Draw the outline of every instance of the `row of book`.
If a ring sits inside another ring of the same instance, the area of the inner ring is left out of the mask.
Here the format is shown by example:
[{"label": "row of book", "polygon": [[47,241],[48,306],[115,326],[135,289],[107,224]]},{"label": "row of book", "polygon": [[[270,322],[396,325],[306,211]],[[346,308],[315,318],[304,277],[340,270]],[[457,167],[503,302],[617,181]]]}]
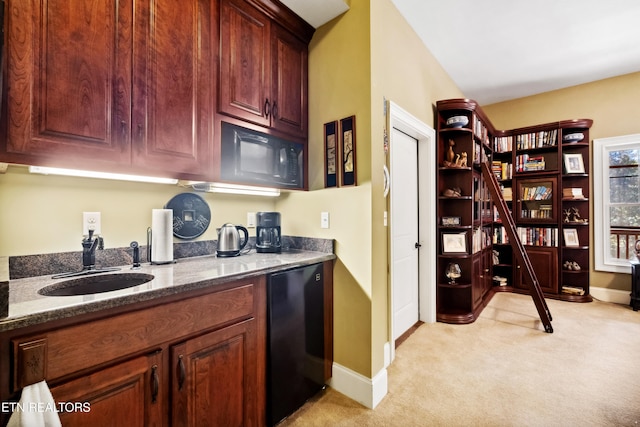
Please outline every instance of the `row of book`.
[{"label": "row of book", "polygon": [[527,154],[524,154],[516,156],[516,172],[524,172],[541,171],[545,170],[545,160],[543,156],[531,156]]},{"label": "row of book", "polygon": [[509,239],[508,235],[504,226],[497,226],[494,228],[493,239],[493,244],[509,244]]},{"label": "row of book", "polygon": [[477,227],[474,231],[472,242],[472,249],[473,253],[476,253],[487,247],[491,244],[492,239],[491,238],[490,230],[483,227]]},{"label": "row of book", "polygon": [[557,247],[558,245],[558,229],[549,227],[518,227],[517,230],[518,235],[523,245]]},{"label": "row of book", "polygon": [[539,209],[522,209],[520,213],[522,219],[548,219],[552,218],[552,205],[541,205]]},{"label": "row of book", "polygon": [[541,186],[522,187],[522,192],[520,196],[520,200],[547,200],[551,199],[553,195],[552,192],[553,192],[552,188],[544,185],[539,185]]},{"label": "row of book", "polygon": [[505,180],[513,178],[513,167],[512,163],[508,162],[503,162],[499,160],[492,160],[492,171],[496,176],[498,180]]},{"label": "row of book", "polygon": [[513,136],[504,136],[500,137],[494,137],[494,151],[502,153],[503,152],[508,152],[513,151]]},{"label": "row of book", "polygon": [[516,135],[516,149],[519,150],[547,147],[557,145],[557,128],[549,131],[542,131],[525,134]]},{"label": "row of book", "polygon": [[475,114],[472,117],[472,128],[475,136],[481,140],[483,144],[489,145],[488,131],[485,125],[479,120]]}]

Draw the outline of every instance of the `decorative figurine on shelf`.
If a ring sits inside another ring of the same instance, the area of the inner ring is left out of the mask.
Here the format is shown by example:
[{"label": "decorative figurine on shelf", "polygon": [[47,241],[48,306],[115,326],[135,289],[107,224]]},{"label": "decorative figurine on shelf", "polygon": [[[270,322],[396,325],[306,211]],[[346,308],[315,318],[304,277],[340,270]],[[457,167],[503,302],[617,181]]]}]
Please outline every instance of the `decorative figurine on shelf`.
[{"label": "decorative figurine on shelf", "polygon": [[449,139],[448,142],[449,147],[448,148],[446,156],[446,161],[450,164],[454,162],[455,157],[455,153],[453,149],[454,145],[455,147],[455,142],[451,139]]},{"label": "decorative figurine on shelf", "polygon": [[456,167],[467,167],[467,154],[466,152],[462,152],[458,158],[456,160]]},{"label": "decorative figurine on shelf", "polygon": [[566,223],[572,222],[577,223],[585,223],[588,221],[585,219],[581,218],[581,216],[579,212],[579,209],[575,207],[571,207],[573,208],[563,210],[563,214],[564,218],[563,221]]},{"label": "decorative figurine on shelf", "polygon": [[447,265],[447,267],[445,273],[446,277],[450,280],[449,284],[455,284],[455,279],[457,279],[461,277],[461,269],[459,265],[456,263],[452,262]]},{"label": "decorative figurine on shelf", "polygon": [[444,190],[442,194],[443,196],[448,197],[461,197],[461,190],[459,187],[455,187],[453,188]]},{"label": "decorative figurine on shelf", "polygon": [[586,219],[582,219],[579,212],[578,208],[572,206],[571,211],[573,217],[572,221],[575,222],[582,222],[580,223],[587,222],[587,220]]},{"label": "decorative figurine on shelf", "polygon": [[499,259],[499,253],[497,250],[493,250],[492,253],[492,255],[493,265],[497,265],[500,264]]},{"label": "decorative figurine on shelf", "polygon": [[563,264],[563,268],[567,270],[574,271],[580,271],[581,269],[580,265],[577,262],[573,261],[565,261]]}]

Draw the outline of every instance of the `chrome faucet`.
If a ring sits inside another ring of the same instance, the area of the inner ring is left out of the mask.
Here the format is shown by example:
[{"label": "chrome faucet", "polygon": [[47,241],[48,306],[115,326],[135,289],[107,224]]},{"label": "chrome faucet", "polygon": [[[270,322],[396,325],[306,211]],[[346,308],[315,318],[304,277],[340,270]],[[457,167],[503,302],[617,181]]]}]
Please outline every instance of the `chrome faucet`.
[{"label": "chrome faucet", "polygon": [[95,253],[96,249],[103,250],[104,248],[104,242],[102,236],[93,237],[94,230],[88,230],[88,236],[82,240],[83,254],[83,270],[95,270]]}]

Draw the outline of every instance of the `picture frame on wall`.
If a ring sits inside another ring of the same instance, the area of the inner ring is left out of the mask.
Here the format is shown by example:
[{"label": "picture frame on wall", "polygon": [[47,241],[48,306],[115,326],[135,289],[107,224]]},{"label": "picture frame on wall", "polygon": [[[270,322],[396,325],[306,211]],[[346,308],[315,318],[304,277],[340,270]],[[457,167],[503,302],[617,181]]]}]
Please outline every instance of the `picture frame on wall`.
[{"label": "picture frame on wall", "polygon": [[339,163],[338,138],[338,120],[324,124],[324,142],[325,188],[338,187],[338,167]]},{"label": "picture frame on wall", "polygon": [[356,164],[356,140],[355,115],[340,120],[340,148],[339,150],[340,156],[341,173],[340,186],[353,186],[357,185]]},{"label": "picture frame on wall", "polygon": [[460,233],[442,233],[442,254],[468,254],[467,243],[467,234],[465,231]]},{"label": "picture frame on wall", "polygon": [[577,154],[565,153],[563,156],[564,163],[565,173],[570,174],[585,174],[585,168],[583,159],[582,154],[578,153]]}]

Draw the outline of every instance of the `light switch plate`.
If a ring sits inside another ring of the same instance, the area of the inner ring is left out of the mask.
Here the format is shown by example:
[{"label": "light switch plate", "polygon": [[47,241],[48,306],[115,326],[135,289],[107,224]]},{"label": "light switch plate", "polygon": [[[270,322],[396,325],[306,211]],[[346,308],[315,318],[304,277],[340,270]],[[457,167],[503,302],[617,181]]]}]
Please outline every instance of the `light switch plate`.
[{"label": "light switch plate", "polygon": [[320,227],[324,229],[328,229],[330,228],[329,225],[330,224],[329,219],[329,212],[321,212],[321,220]]},{"label": "light switch plate", "polygon": [[247,223],[246,227],[249,228],[255,228],[256,226],[256,213],[254,212],[247,212]]}]

